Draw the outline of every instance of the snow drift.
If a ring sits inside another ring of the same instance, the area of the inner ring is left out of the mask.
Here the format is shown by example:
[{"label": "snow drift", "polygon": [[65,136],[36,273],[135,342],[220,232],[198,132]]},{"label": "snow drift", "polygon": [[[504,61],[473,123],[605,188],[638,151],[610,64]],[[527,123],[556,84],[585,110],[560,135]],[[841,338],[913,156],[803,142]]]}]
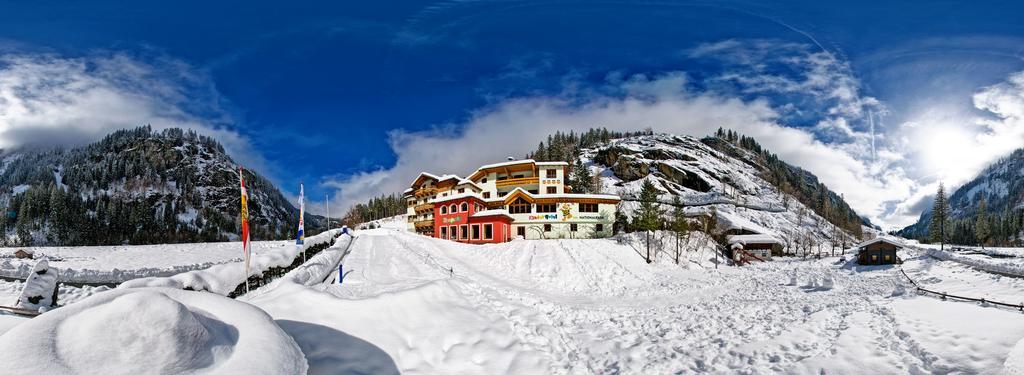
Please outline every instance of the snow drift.
[{"label": "snow drift", "polygon": [[112,290],[42,315],[18,325],[0,337],[0,351],[8,358],[0,364],[0,374],[21,374],[100,373],[107,374],[174,373],[286,374],[304,373],[308,367],[305,358],[294,340],[280,329],[268,315],[258,308],[214,294],[162,288]]}]

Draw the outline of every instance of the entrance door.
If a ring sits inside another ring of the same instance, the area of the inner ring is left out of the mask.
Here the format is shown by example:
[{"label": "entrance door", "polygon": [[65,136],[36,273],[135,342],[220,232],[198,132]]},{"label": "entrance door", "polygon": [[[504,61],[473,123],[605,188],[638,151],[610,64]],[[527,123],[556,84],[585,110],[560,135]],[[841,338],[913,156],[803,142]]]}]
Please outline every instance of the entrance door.
[{"label": "entrance door", "polygon": [[519,226],[521,227],[517,227],[517,235],[520,236],[525,239],[526,237],[526,230],[524,226]]}]

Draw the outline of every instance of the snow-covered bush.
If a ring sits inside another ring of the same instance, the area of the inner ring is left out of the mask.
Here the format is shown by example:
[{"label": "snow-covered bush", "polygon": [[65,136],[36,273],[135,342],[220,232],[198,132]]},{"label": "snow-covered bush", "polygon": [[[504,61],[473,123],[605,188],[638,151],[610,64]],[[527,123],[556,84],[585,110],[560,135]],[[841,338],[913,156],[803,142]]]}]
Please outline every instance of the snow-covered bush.
[{"label": "snow-covered bush", "polygon": [[56,305],[57,274],[55,270],[49,268],[48,262],[45,258],[40,260],[33,266],[32,273],[29,274],[17,303],[17,307],[30,310],[47,309]]}]

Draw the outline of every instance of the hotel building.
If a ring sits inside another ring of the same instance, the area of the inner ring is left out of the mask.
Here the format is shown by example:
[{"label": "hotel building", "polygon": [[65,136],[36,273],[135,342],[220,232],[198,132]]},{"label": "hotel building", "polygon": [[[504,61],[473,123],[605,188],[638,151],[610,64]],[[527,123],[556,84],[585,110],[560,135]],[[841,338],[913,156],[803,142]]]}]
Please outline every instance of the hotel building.
[{"label": "hotel building", "polygon": [[466,178],[450,175],[439,176],[422,172],[404,193],[408,206],[408,229],[424,235],[468,243],[488,243],[505,242],[514,238],[535,239],[606,237],[611,235],[617,205],[620,200],[619,196],[598,194],[573,194],[565,183],[568,172],[568,164],[564,162],[538,162],[527,159],[482,166]]}]

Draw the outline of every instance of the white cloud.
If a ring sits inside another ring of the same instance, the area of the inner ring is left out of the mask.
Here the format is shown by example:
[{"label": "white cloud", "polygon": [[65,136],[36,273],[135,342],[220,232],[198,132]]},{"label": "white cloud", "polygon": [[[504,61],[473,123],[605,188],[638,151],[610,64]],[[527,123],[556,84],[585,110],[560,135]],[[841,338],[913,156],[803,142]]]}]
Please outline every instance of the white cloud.
[{"label": "white cloud", "polygon": [[[872,175],[868,165],[843,150],[820,142],[809,132],[777,124],[779,114],[764,100],[744,100],[712,93],[694,93],[686,91],[681,73],[671,73],[654,78],[638,76],[619,82],[622,91],[629,95],[595,97],[584,105],[575,105],[556,96],[512,99],[479,111],[463,124],[448,124],[425,132],[394,132],[391,136],[391,146],[397,156],[397,163],[391,168],[326,182],[340,191],[333,204],[346,207],[384,192],[402,192],[420,171],[466,175],[482,164],[504,160],[505,156],[520,156],[526,151],[534,148],[543,137],[556,131],[583,130],[593,127],[606,127],[613,130],[635,130],[649,127],[658,132],[704,136],[723,126],[754,137],[783,159],[801,166],[819,176],[824,183],[843,194],[858,211],[878,219],[883,202],[907,198],[909,181],[897,175],[894,182],[887,182]],[[674,92],[666,87],[679,87]]]},{"label": "white cloud", "polygon": [[[520,156],[554,131],[584,130],[594,127],[605,127],[615,130],[636,130],[649,127],[658,132],[706,136],[719,127],[730,128],[753,137],[784,160],[811,171],[833,190],[844,195],[853,208],[876,223],[890,226],[907,225],[916,218],[916,214],[894,211],[893,206],[911,197],[918,187],[897,164],[903,160],[901,151],[888,148],[884,136],[876,139],[877,152],[872,152],[871,135],[850,122],[865,123],[868,110],[878,113],[885,110],[877,100],[860,94],[859,81],[854,78],[848,65],[827,52],[816,52],[803,45],[761,41],[749,42],[730,40],[720,43],[702,45],[688,52],[690,58],[714,58],[729,62],[727,71],[697,84],[684,72],[669,72],[654,76],[639,74],[624,78],[618,73],[608,74],[608,86],[586,91],[585,100],[580,100],[578,91],[569,90],[563,95],[510,98],[479,110],[463,123],[447,124],[422,132],[393,131],[389,142],[397,157],[395,166],[341,179],[327,179],[326,184],[339,190],[333,204],[346,207],[382,193],[403,191],[420,171],[466,175],[480,165],[503,160],[508,156]],[[791,104],[775,106],[767,99],[745,95],[751,93],[804,95],[822,110],[817,125],[803,129],[784,126],[783,117],[802,109]],[[781,64],[797,74],[775,74],[768,64]]]},{"label": "white cloud", "polygon": [[73,58],[49,55],[10,54],[0,57],[0,148],[8,149],[28,145],[80,145],[97,140],[115,130],[150,124],[156,129],[175,127],[192,129],[218,139],[238,161],[261,168],[267,165],[260,156],[249,149],[249,142],[241,135],[225,127],[230,118],[221,107],[220,97],[207,77],[180,61],[157,58],[147,64],[124,54],[112,54]]}]

